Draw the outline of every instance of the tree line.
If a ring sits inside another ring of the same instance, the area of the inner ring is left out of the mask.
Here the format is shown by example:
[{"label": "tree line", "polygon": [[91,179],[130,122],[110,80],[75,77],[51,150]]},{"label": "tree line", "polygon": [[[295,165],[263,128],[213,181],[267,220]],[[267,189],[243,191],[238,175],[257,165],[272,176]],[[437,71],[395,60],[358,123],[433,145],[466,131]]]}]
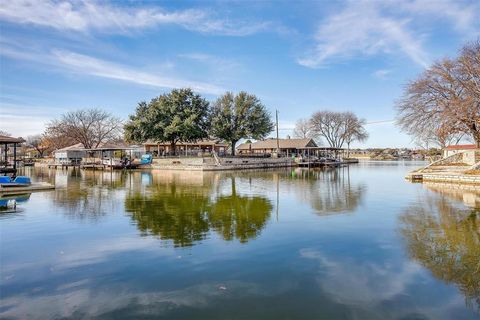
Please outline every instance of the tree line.
[{"label": "tree line", "polygon": [[106,142],[125,140],[129,142],[136,142],[141,143],[149,140],[157,142],[166,142],[170,144],[170,151],[174,153],[176,144],[180,142],[191,142],[212,137],[229,142],[234,155],[236,143],[242,139],[264,139],[275,127],[268,110],[256,96],[243,91],[236,94],[229,92],[225,93],[212,103],[188,88],[173,90],[152,99],[148,102],[144,101],[139,103],[134,113],[129,116],[128,120],[124,121],[108,112],[98,109],[87,109],[68,112],[47,124],[45,132],[41,135],[27,137],[27,143],[38,151],[41,157],[47,152],[75,144],[80,143],[86,148],[95,148]]},{"label": "tree line", "polygon": [[[178,142],[194,142],[202,139],[213,138],[226,141],[230,144],[232,155],[234,155],[236,144],[243,139],[262,140],[275,128],[270,113],[257,96],[242,91],[237,94],[227,92],[211,103],[200,95],[187,88],[172,90],[148,101],[141,101],[126,122],[106,111],[94,108],[68,112],[49,122],[43,134],[27,137],[27,144],[36,149],[41,157],[47,152],[80,143],[87,149],[93,149],[106,142],[125,141],[135,143],[149,141],[170,143],[170,152],[174,153]],[[369,136],[364,128],[365,120],[359,118],[351,112],[320,111],[313,114],[309,120],[302,119],[297,122],[294,135],[299,138],[309,137],[318,140],[323,137],[331,147],[340,148],[345,144],[349,147],[353,141],[363,141]]]}]

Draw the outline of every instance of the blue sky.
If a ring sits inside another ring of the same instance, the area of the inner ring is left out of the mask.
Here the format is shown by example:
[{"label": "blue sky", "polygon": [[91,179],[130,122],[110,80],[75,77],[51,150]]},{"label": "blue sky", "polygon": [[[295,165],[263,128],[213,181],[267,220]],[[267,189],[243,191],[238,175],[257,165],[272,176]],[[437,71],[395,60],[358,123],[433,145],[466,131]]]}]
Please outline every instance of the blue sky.
[{"label": "blue sky", "polygon": [[370,139],[360,147],[412,146],[411,138],[399,132],[393,121],[395,116],[394,103],[400,96],[404,85],[432,62],[447,56],[454,56],[463,44],[480,36],[480,2],[464,0],[308,1],[144,1],[43,1],[17,0],[3,2],[0,8],[0,128],[18,136],[40,133],[49,120],[68,110],[96,107],[103,108],[122,118],[133,112],[139,101],[148,100],[175,87],[191,87],[212,101],[223,92],[244,90],[256,94],[273,113],[278,108],[282,136],[290,134],[296,120],[310,116],[315,111],[327,109],[340,111],[349,110],[366,119]]}]

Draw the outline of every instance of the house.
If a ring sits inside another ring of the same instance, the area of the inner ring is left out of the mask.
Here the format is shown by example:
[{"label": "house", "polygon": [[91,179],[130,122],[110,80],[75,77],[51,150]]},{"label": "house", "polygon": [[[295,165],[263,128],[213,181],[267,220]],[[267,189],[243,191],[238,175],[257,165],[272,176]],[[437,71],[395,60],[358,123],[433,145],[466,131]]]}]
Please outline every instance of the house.
[{"label": "house", "polygon": [[452,155],[469,151],[473,151],[473,150],[477,149],[476,145],[472,144],[466,144],[464,145],[450,145],[444,148],[443,151],[443,157],[445,158]]},{"label": "house", "polygon": [[277,152],[277,146],[281,154],[290,155],[295,155],[299,154],[304,153],[310,149],[314,149],[318,147],[314,140],[310,138],[296,139],[286,138],[288,139],[278,139],[278,146],[276,138],[269,138],[269,139],[253,142],[255,143],[243,143],[237,147],[237,151],[239,155],[270,155]]},{"label": "house", "polygon": [[[210,153],[213,151],[220,155],[226,154],[228,148],[228,144],[218,140],[198,140],[193,142],[177,142],[175,147],[174,154],[179,155],[194,155],[196,156],[200,153]],[[158,142],[148,141],[144,144],[145,152],[151,154],[156,157],[171,154],[171,147],[170,143],[166,142]]]},{"label": "house", "polygon": [[82,158],[86,157],[87,153],[85,148],[84,148],[83,144],[80,143],[60,149],[55,150],[54,152],[55,164],[81,164]]}]

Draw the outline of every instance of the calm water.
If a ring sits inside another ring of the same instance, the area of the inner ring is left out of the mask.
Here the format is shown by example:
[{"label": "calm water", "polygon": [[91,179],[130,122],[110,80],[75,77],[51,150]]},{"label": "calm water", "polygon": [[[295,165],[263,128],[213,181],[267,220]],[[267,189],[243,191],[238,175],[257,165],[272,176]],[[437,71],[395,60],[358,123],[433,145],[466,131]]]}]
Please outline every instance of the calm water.
[{"label": "calm water", "polygon": [[16,213],[0,213],[1,239],[0,318],[11,319],[296,319],[478,319],[480,298],[480,190],[461,191],[434,185],[411,184],[403,180],[404,174],[420,163],[362,163],[348,168],[320,171],[285,170],[225,173],[153,172],[86,172],[39,169],[26,172],[37,180],[54,181],[58,188],[51,192],[35,193],[20,199]]}]

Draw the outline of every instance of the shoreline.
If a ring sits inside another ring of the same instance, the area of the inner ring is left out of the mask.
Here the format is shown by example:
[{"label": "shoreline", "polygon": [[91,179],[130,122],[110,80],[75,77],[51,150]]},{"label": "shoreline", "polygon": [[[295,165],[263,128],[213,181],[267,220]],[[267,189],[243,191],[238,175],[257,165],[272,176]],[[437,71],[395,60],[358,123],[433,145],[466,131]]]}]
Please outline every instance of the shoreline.
[{"label": "shoreline", "polygon": [[[125,169],[128,170],[167,170],[190,171],[226,171],[249,170],[259,169],[282,168],[302,167],[306,168],[331,167],[336,167],[344,165],[359,163],[358,159],[350,159],[338,162],[316,163],[307,164],[307,162],[299,163],[290,158],[258,158],[232,157],[230,158],[221,158],[217,160],[210,158],[166,158],[154,159],[151,164],[145,165],[141,165],[134,169]],[[86,168],[79,165],[68,165],[54,164],[46,162],[36,162],[35,167],[44,167],[65,170],[63,169],[73,168],[104,171],[109,170],[119,170],[118,168],[104,167]]]}]

